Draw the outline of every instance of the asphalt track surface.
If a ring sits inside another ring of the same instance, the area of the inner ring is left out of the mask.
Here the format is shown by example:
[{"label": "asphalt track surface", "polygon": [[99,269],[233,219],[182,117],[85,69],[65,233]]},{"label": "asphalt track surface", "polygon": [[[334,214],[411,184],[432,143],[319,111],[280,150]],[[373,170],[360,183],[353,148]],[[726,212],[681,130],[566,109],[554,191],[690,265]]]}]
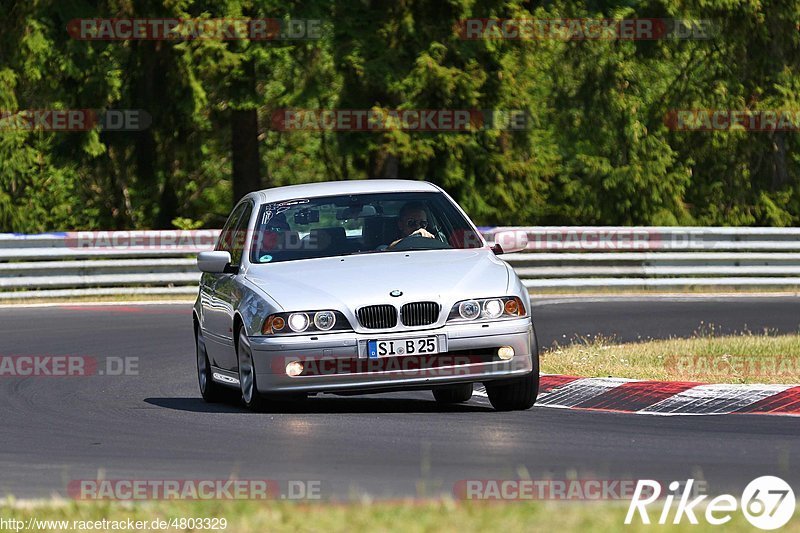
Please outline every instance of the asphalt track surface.
[{"label": "asphalt track surface", "polygon": [[[562,478],[683,480],[689,477],[706,479],[710,492],[740,492],[747,482],[760,475],[779,475],[797,487],[800,480],[800,418],[746,415],[659,417],[536,407],[526,412],[498,413],[481,397],[455,407],[438,406],[426,391],[352,397],[318,396],[291,412],[251,414],[235,404],[205,405],[197,391],[190,305],[0,308],[0,355],[86,355],[102,360],[108,357],[138,357],[138,376],[0,377],[0,496],[39,497],[67,494],[67,484],[74,479],[224,479],[230,477],[287,480],[320,480],[325,497],[347,498],[367,493],[375,497],[427,496],[451,492],[455,482],[467,479],[512,479],[522,476]],[[754,331],[797,332],[800,328],[800,299],[788,297],[587,300],[535,299],[534,318],[543,346],[579,335],[602,334],[624,340],[688,335],[707,324],[714,324],[719,332]]]}]

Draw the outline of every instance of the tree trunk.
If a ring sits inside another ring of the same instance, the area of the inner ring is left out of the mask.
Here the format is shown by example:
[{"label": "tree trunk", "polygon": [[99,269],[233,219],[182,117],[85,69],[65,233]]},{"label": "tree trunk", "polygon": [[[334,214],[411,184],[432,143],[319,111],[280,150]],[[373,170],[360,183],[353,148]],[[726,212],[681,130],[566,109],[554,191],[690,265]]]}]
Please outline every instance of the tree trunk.
[{"label": "tree trunk", "polygon": [[399,160],[395,155],[389,154],[383,149],[371,153],[369,158],[368,169],[368,178],[397,179],[398,177]]},{"label": "tree trunk", "polygon": [[[144,223],[148,227],[157,227],[158,207],[157,201],[159,190],[157,172],[158,146],[155,135],[155,131],[159,126],[160,113],[153,112],[153,125],[135,135],[135,146],[136,176],[140,188],[144,193]],[[140,70],[133,83],[133,108],[152,109],[152,103],[158,100],[156,85],[160,65],[162,52],[160,43],[140,42],[135,46],[141,61]]]},{"label": "tree trunk", "polygon": [[235,96],[248,103],[231,110],[231,139],[233,196],[234,204],[246,194],[262,188],[258,135],[258,115],[256,107],[250,108],[255,100],[256,92],[255,70],[252,60],[246,62],[244,78],[237,81],[234,88]]}]

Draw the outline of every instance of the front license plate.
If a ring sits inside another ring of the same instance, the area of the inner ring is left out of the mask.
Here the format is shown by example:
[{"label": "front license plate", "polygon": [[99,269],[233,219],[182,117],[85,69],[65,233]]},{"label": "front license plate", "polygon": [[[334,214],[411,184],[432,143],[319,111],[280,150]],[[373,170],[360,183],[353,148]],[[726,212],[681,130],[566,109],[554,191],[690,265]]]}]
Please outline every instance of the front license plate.
[{"label": "front license plate", "polygon": [[382,340],[372,340],[368,342],[368,354],[369,358],[389,357],[411,355],[427,355],[439,353],[437,337],[435,336],[421,338]]}]

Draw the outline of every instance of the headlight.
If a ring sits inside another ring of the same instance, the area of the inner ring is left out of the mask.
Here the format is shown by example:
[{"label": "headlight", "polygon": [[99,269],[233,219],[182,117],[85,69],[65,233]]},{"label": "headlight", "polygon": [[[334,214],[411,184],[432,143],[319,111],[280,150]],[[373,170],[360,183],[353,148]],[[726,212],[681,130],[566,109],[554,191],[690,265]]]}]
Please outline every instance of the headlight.
[{"label": "headlight", "polygon": [[449,314],[448,321],[463,322],[481,319],[487,320],[515,318],[521,317],[526,315],[524,306],[520,298],[516,297],[499,297],[493,298],[466,300],[456,303]]},{"label": "headlight", "polygon": [[304,313],[293,313],[289,315],[288,323],[291,330],[295,332],[303,332],[308,328],[309,324],[309,320],[308,316]]},{"label": "headlight", "polygon": [[483,307],[485,316],[489,318],[496,318],[503,314],[504,310],[504,306],[502,302],[498,299],[491,299],[485,301]]},{"label": "headlight", "polygon": [[353,330],[349,322],[341,312],[330,310],[322,310],[318,311],[300,311],[274,314],[267,317],[262,326],[262,335],[290,335],[294,333],[311,333]]},{"label": "headlight", "polygon": [[323,311],[315,313],[314,318],[314,324],[318,329],[323,331],[327,331],[334,327],[336,320],[335,314],[330,311]]},{"label": "headlight", "polygon": [[462,302],[458,305],[458,310],[460,317],[467,320],[471,320],[477,318],[480,314],[481,307],[479,303],[473,300],[470,300]]}]

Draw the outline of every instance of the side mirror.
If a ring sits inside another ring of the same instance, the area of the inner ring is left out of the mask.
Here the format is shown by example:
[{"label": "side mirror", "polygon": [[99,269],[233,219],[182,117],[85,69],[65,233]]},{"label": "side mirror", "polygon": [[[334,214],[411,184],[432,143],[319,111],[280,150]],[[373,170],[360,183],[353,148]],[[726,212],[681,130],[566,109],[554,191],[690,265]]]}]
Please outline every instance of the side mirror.
[{"label": "side mirror", "polygon": [[497,243],[496,246],[501,246],[502,253],[513,253],[525,251],[528,247],[529,243],[527,231],[521,230],[512,230],[499,231],[493,235],[491,241]]},{"label": "side mirror", "polygon": [[197,265],[200,271],[208,273],[213,273],[217,274],[221,273],[225,273],[231,262],[231,256],[229,252],[225,251],[208,251],[204,252],[200,252],[197,257]]},{"label": "side mirror", "polygon": [[502,246],[498,243],[495,243],[491,248],[491,249],[495,255],[500,255],[504,253]]}]

